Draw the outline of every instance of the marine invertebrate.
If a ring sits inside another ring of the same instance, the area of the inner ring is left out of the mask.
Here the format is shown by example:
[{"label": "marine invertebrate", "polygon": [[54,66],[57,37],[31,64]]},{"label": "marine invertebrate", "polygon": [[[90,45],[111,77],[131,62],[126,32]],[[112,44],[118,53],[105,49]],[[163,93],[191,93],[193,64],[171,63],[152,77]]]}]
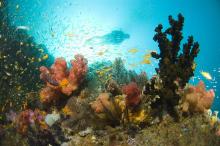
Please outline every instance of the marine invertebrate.
[{"label": "marine invertebrate", "polygon": [[104,110],[110,110],[110,111],[112,110],[112,106],[113,106],[110,100],[110,95],[107,93],[101,93],[96,99],[95,101],[91,103],[91,106],[93,110],[97,113],[102,113],[106,111]]},{"label": "marine invertebrate", "polygon": [[61,93],[58,91],[50,87],[44,87],[44,88],[40,90],[40,102],[45,104],[49,104],[55,102],[59,100]]},{"label": "marine invertebrate", "polygon": [[[198,42],[194,42],[192,35],[188,38],[188,42],[184,44],[183,43],[182,52],[180,52],[180,45],[183,38],[182,33],[184,18],[180,13],[178,16],[178,20],[174,20],[170,15],[169,20],[170,27],[163,32],[163,27],[160,23],[155,30],[156,33],[154,37],[154,41],[158,42],[158,46],[160,50],[160,53],[152,52],[151,54],[153,58],[159,59],[159,68],[156,68],[157,73],[162,81],[162,87],[158,93],[160,97],[160,101],[168,108],[172,111],[175,106],[179,103],[180,96],[175,93],[178,88],[183,88],[189,80],[193,75],[194,69],[194,60],[199,52],[199,46]],[[155,90],[150,91],[153,93]]]},{"label": "marine invertebrate", "polygon": [[17,119],[15,123],[16,125],[17,131],[21,134],[25,135],[30,127],[36,126],[40,129],[37,130],[44,130],[48,128],[44,120],[45,118],[46,113],[42,111],[38,110],[40,109],[35,109],[34,111],[30,109],[26,109],[28,110],[23,111],[20,113],[19,114],[16,119]]},{"label": "marine invertebrate", "polygon": [[130,107],[134,107],[138,105],[139,104],[141,100],[140,96],[141,92],[136,83],[134,82],[133,82],[129,83],[129,84],[122,87],[122,91],[124,95],[125,93],[126,97],[126,106]]},{"label": "marine invertebrate", "polygon": [[87,58],[86,60],[82,55],[78,54],[73,57],[76,59],[72,60],[71,59],[71,63],[72,67],[69,72],[68,78],[68,82],[65,85],[67,86],[63,86],[62,91],[64,94],[69,95],[74,91],[75,91],[85,78],[86,74],[88,70],[87,62]]},{"label": "marine invertebrate", "polygon": [[85,77],[88,70],[87,64],[87,60],[81,55],[77,54],[76,56],[75,54],[75,59],[71,61],[72,66],[70,70],[68,70],[66,61],[62,58],[57,58],[54,63],[49,70],[46,66],[44,66],[40,67],[40,73],[41,71],[40,77],[45,83],[46,81],[46,87],[41,90],[40,93],[40,101],[43,103],[50,103],[54,101],[58,101],[63,94],[68,96],[72,94],[72,92],[73,92],[78,89],[79,85],[81,84]]},{"label": "marine invertebrate", "polygon": [[59,85],[59,83],[66,79],[68,75],[67,66],[67,65],[66,61],[62,58],[57,58],[54,63],[49,70],[47,67],[43,66],[40,67],[40,73],[41,71],[40,77],[43,81],[47,83],[47,86],[49,86],[55,89],[57,89]]},{"label": "marine invertebrate", "polygon": [[115,81],[111,79],[107,81],[106,86],[106,90],[114,96],[119,95],[122,93],[122,92],[119,86],[116,81]]},{"label": "marine invertebrate", "polygon": [[210,108],[213,101],[215,95],[214,90],[212,90],[206,91],[204,82],[202,81],[200,81],[197,86],[190,86],[187,88],[186,88],[184,92],[185,92],[183,97],[181,107],[183,112],[197,112],[204,113],[205,111],[206,110]]}]

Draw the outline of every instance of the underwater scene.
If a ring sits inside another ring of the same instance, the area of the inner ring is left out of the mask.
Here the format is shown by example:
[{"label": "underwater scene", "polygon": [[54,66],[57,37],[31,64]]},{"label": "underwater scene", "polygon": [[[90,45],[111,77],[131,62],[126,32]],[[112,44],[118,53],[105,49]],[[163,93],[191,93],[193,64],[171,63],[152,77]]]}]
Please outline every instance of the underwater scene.
[{"label": "underwater scene", "polygon": [[220,27],[220,0],[214,0],[133,0],[0,0],[0,146],[147,146],[220,146],[220,121],[218,113],[220,109]]}]

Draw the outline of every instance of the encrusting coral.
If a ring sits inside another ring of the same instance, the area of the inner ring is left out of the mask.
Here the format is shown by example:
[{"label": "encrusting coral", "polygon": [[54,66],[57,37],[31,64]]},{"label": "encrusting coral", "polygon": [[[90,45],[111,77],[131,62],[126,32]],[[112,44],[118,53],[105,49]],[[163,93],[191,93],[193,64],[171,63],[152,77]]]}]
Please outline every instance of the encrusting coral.
[{"label": "encrusting coral", "polygon": [[[183,88],[189,80],[193,75],[194,69],[194,60],[199,52],[199,44],[193,40],[192,36],[189,37],[187,43],[183,44],[182,52],[178,52],[180,51],[181,40],[183,39],[182,33],[184,18],[180,13],[177,21],[172,18],[172,16],[169,16],[169,21],[170,27],[163,32],[163,27],[161,24],[156,27],[155,31],[156,33],[154,37],[154,41],[158,42],[158,46],[160,50],[160,53],[152,52],[151,54],[153,58],[159,59],[159,68],[156,69],[157,73],[162,81],[162,86],[158,93],[160,97],[160,102],[166,107],[164,108],[169,108],[168,112],[173,112],[175,106],[179,103],[180,97],[175,91],[179,88]],[[154,94],[154,88],[150,93]]]},{"label": "encrusting coral", "polygon": [[210,108],[212,104],[215,94],[213,89],[206,91],[205,85],[203,81],[200,81],[197,86],[190,86],[187,88],[186,88],[184,92],[185,92],[183,97],[181,107],[182,105],[182,111],[185,112],[192,112],[190,113],[197,112],[204,113],[205,111],[206,110]]},{"label": "encrusting coral", "polygon": [[86,75],[88,69],[87,64],[87,60],[81,55],[77,54],[76,56],[75,54],[75,59],[71,61],[72,68],[69,71],[67,68],[67,64],[65,60],[61,58],[57,58],[54,63],[49,70],[46,66],[44,66],[40,67],[40,72],[41,72],[40,77],[45,83],[46,81],[46,87],[41,90],[40,93],[40,101],[43,103],[50,103],[53,101],[58,101],[62,94],[67,96],[71,95],[74,91],[76,91],[84,79]]}]

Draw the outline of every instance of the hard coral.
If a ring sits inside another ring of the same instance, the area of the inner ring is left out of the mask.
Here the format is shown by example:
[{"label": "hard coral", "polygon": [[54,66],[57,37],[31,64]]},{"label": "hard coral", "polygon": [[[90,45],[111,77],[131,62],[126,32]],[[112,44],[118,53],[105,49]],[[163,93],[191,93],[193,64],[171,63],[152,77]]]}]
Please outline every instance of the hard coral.
[{"label": "hard coral", "polygon": [[[183,51],[179,52],[181,48],[181,41],[183,38],[182,33],[184,18],[180,13],[178,16],[178,20],[174,20],[170,15],[169,20],[170,27],[163,32],[163,27],[161,24],[156,27],[155,31],[156,33],[154,37],[154,41],[158,42],[158,46],[160,50],[160,53],[152,52],[151,54],[153,58],[159,59],[159,68],[156,69],[157,73],[162,81],[162,87],[158,93],[161,98],[161,103],[163,103],[172,110],[173,110],[175,106],[179,103],[180,96],[175,93],[178,88],[183,88],[189,80],[194,74],[194,68],[193,66],[195,58],[199,52],[199,46],[198,42],[194,42],[193,38],[194,37],[190,36],[187,43],[183,44]],[[155,90],[151,90],[152,94],[154,94]]]},{"label": "hard coral", "polygon": [[134,107],[138,105],[139,104],[141,100],[140,96],[141,92],[136,83],[134,82],[133,82],[129,83],[129,84],[122,87],[122,91],[124,95],[125,93],[126,97],[126,106],[130,107]]},{"label": "hard coral", "polygon": [[188,87],[185,91],[185,93],[182,104],[182,111],[185,112],[197,112],[204,113],[205,111],[206,110],[210,108],[213,101],[215,95],[214,90],[212,90],[206,91],[204,82],[200,81],[197,86],[192,86]]}]

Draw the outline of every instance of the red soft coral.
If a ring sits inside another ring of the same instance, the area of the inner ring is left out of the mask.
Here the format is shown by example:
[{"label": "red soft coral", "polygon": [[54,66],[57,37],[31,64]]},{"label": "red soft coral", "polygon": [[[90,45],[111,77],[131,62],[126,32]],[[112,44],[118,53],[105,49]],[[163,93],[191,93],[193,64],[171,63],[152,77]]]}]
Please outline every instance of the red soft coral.
[{"label": "red soft coral", "polygon": [[134,82],[133,82],[129,83],[129,84],[122,87],[122,91],[124,95],[125,93],[126,97],[126,105],[129,107],[133,107],[137,106],[140,102],[141,100],[140,96],[141,92],[136,83]]},{"label": "red soft coral", "polygon": [[206,91],[205,85],[203,81],[200,81],[197,86],[193,86],[187,87],[189,88],[185,90],[185,94],[183,99],[182,108],[183,112],[201,112],[201,113],[205,112],[205,110],[209,109],[211,106],[215,95],[214,90],[212,90]]}]

